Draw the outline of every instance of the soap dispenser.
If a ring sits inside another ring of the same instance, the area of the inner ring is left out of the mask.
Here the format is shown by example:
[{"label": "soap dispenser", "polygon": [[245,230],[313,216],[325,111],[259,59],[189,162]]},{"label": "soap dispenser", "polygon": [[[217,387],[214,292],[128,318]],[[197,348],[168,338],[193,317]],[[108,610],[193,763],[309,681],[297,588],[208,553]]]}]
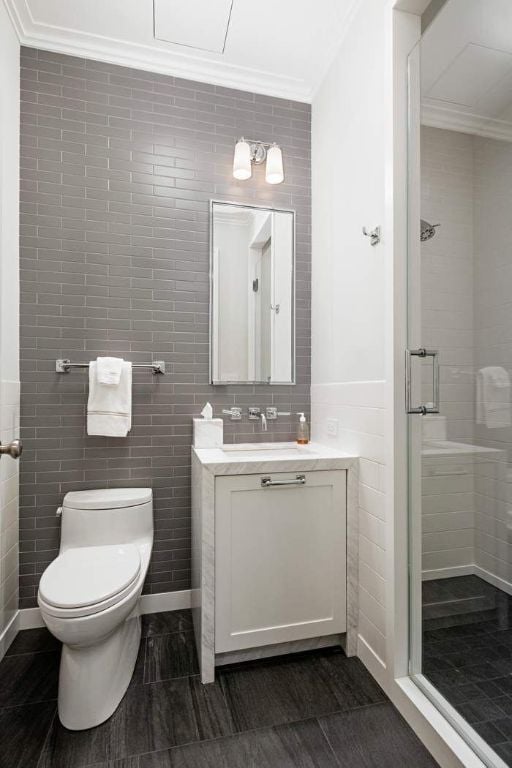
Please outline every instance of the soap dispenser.
[{"label": "soap dispenser", "polygon": [[299,422],[297,430],[297,438],[296,442],[300,445],[305,445],[309,443],[309,429],[306,420],[304,412],[300,412],[296,415],[299,415]]}]

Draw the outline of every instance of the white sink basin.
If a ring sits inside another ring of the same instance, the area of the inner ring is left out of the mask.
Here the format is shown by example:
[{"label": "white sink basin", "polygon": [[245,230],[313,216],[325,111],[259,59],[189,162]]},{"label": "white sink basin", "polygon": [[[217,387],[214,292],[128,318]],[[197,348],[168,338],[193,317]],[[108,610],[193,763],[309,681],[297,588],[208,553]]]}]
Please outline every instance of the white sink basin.
[{"label": "white sink basin", "polygon": [[224,444],[222,448],[222,452],[234,458],[260,458],[263,460],[268,460],[299,457],[305,454],[310,454],[315,453],[306,445],[300,445],[291,442],[283,443],[275,442],[277,443],[270,443]]}]

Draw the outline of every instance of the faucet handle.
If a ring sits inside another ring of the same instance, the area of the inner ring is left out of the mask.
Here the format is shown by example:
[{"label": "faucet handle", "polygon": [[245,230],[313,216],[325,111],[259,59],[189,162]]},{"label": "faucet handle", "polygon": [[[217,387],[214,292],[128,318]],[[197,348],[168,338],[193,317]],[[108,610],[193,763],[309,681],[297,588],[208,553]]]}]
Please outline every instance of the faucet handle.
[{"label": "faucet handle", "polygon": [[249,419],[252,420],[256,420],[260,419],[261,413],[261,411],[260,407],[252,406],[250,406],[248,410],[249,414]]},{"label": "faucet handle", "polygon": [[223,409],[222,414],[231,416],[231,420],[241,420],[242,416],[242,408],[237,406],[233,406],[229,409]]}]

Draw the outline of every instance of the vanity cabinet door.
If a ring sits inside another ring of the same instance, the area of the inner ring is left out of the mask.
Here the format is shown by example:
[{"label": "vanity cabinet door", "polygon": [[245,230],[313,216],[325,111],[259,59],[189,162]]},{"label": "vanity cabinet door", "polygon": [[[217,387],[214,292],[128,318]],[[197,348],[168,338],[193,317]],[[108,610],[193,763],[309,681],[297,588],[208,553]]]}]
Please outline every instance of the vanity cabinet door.
[{"label": "vanity cabinet door", "polygon": [[295,480],[299,474],[305,477],[305,484],[262,487],[262,475],[217,477],[215,491],[215,649],[217,653],[346,632],[346,472],[339,470],[298,473],[271,473],[272,481]]}]

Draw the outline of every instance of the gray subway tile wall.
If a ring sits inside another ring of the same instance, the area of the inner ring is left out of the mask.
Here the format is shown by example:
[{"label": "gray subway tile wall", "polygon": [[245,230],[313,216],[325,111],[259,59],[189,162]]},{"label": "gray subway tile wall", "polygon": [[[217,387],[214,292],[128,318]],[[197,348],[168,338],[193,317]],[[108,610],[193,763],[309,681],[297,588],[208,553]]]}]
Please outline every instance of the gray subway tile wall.
[{"label": "gray subway tile wall", "polygon": [[[21,466],[20,553],[21,607],[34,607],[40,574],[58,553],[60,525],[55,513],[66,491],[109,486],[153,486],[155,501],[155,542],[145,592],[173,591],[190,587],[190,468],[191,420],[209,399],[218,414],[223,407],[276,404],[284,411],[309,411],[310,357],[310,107],[299,103],[28,48],[22,48],[21,187],[21,423],[25,449]],[[209,200],[213,198],[292,208],[297,211],[297,386],[209,386]],[[102,354],[118,355],[134,362],[164,359],[169,374],[156,378],[146,371],[133,371],[133,429],[126,440],[86,436],[87,371],[76,370],[67,375],[55,374],[55,358],[88,361]],[[279,142],[283,148],[286,182],[274,188],[265,183],[263,167],[256,168],[252,180],[238,183],[232,177],[233,142],[241,135]],[[287,440],[295,438],[295,416],[270,423],[268,433],[246,418],[240,423],[225,421],[225,441]]]}]

